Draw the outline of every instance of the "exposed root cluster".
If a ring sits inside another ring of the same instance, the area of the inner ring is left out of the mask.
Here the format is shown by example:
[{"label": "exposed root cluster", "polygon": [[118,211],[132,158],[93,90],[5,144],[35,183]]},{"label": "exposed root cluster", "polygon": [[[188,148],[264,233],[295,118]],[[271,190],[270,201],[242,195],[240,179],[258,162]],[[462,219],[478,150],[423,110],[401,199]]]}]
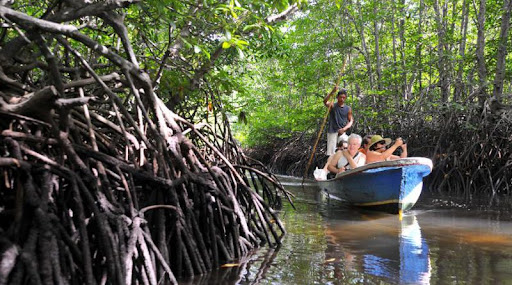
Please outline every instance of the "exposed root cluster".
[{"label": "exposed root cluster", "polygon": [[[60,7],[70,13],[49,16],[49,20],[37,19],[0,5],[0,12],[11,39],[0,50],[0,224],[0,284],[175,284],[177,276],[201,274],[226,262],[235,260],[261,244],[277,245],[285,231],[272,207],[279,207],[284,190],[263,166],[246,158],[232,139],[227,122],[219,119],[213,127],[207,124],[195,125],[169,110],[155,92],[148,74],[140,69],[128,45],[124,51],[128,59],[95,41],[72,26],[57,23],[71,20],[64,17],[81,17],[78,7]],[[126,29],[115,13],[103,10],[101,15],[127,44]],[[104,57],[101,62],[90,63],[83,51]],[[125,5],[125,1],[111,1],[111,10]]]}]

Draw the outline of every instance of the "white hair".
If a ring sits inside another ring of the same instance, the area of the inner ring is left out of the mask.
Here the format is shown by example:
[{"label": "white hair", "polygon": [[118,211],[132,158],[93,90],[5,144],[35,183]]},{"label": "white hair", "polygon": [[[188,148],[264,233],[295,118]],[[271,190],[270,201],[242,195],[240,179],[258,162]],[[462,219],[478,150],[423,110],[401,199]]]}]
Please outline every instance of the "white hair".
[{"label": "white hair", "polygon": [[350,140],[355,138],[356,139],[357,139],[360,145],[362,142],[362,137],[360,135],[353,133],[348,137],[348,141],[350,141]]}]

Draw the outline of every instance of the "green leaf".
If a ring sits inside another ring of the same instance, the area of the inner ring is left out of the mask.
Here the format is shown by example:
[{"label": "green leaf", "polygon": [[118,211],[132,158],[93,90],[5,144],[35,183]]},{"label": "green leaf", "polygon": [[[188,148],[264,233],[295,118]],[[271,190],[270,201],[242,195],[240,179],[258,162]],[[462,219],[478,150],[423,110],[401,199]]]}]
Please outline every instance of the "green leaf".
[{"label": "green leaf", "polygon": [[261,25],[259,24],[251,24],[253,25],[248,25],[244,26],[242,30],[245,32],[253,29],[257,29],[261,27]]},{"label": "green leaf", "polygon": [[201,47],[202,52],[206,55],[207,59],[210,60],[211,56],[210,52],[206,49],[202,48]]},{"label": "green leaf", "polygon": [[248,42],[243,40],[236,39],[232,41],[234,41],[234,45],[235,44],[240,47],[244,46],[248,46],[249,44]]},{"label": "green leaf", "polygon": [[235,9],[230,9],[230,12],[233,18],[238,19],[238,17],[234,10]]},{"label": "green leaf", "polygon": [[181,38],[186,47],[191,48],[194,46],[185,39],[186,38]]}]

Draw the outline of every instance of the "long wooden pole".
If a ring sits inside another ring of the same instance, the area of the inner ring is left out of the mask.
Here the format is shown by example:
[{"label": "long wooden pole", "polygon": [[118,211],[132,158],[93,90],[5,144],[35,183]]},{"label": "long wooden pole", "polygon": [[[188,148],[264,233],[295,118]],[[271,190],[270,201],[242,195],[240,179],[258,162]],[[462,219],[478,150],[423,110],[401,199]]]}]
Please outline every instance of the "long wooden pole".
[{"label": "long wooden pole", "polygon": [[[323,132],[328,116],[333,104],[330,104],[328,109],[325,115],[320,129],[310,157],[306,168],[303,176],[302,185],[303,185],[306,178],[315,153],[316,151],[317,146]],[[345,57],[343,64],[343,65],[338,76],[335,86],[339,86],[340,81],[345,69],[346,63],[347,61]]]}]

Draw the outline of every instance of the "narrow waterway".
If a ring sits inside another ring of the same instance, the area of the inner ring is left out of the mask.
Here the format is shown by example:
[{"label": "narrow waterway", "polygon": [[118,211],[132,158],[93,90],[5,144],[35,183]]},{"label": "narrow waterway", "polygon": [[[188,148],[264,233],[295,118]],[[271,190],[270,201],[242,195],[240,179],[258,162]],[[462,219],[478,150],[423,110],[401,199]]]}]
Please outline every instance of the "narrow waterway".
[{"label": "narrow waterway", "polygon": [[319,193],[314,183],[306,182],[303,186],[300,178],[280,177],[286,189],[295,195],[294,200],[296,211],[286,204],[280,215],[288,231],[279,248],[264,247],[229,267],[218,269],[211,273],[188,280],[182,280],[179,284],[512,284],[512,221],[509,208],[494,208],[490,211],[488,206],[472,207],[445,199],[422,197],[414,208],[402,216],[360,211],[349,207],[341,201],[330,199]]}]

